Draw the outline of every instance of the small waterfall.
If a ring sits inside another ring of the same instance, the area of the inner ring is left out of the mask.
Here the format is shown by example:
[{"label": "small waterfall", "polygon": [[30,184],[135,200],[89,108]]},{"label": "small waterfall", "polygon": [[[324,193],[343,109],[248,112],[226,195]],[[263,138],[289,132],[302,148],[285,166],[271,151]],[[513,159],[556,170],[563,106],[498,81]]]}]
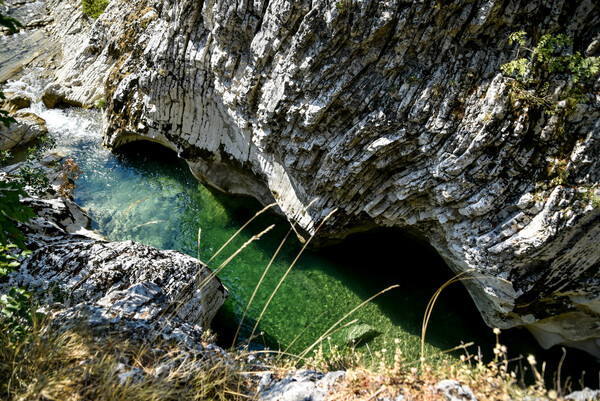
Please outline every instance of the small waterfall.
[{"label": "small waterfall", "polygon": [[101,148],[101,112],[97,110],[87,110],[75,108],[61,109],[47,109],[42,101],[43,89],[47,82],[39,78],[40,70],[32,70],[18,80],[8,82],[4,87],[4,91],[25,95],[32,100],[31,106],[23,111],[30,111],[45,120],[49,134],[56,139],[56,152],[63,155],[81,156],[81,149],[91,146],[97,148],[97,157],[100,153],[106,160],[109,156],[108,150]]}]

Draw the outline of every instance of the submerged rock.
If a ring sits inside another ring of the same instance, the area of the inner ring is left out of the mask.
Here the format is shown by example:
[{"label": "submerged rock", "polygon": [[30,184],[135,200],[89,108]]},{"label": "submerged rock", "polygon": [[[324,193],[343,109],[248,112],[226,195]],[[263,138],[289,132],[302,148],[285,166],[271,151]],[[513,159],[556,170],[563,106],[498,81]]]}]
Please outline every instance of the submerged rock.
[{"label": "submerged rock", "polygon": [[586,103],[576,104],[571,111],[552,115],[522,101],[511,102],[510,79],[501,74],[499,66],[515,58],[517,48],[507,40],[516,27],[535,35],[562,32],[574,39],[573,50],[587,56],[599,56],[595,24],[600,18],[598,2],[480,0],[447,2],[357,1],[340,2],[275,0],[268,2],[114,0],[92,26],[82,17],[76,2],[50,1],[56,21],[52,31],[64,43],[63,56],[55,81],[69,101],[90,105],[100,96],[106,97],[105,143],[114,149],[130,141],[153,140],[179,152],[199,179],[226,192],[251,195],[266,204],[276,200],[280,211],[306,235],[312,233],[334,207],[340,209],[317,234],[316,241],[339,240],[351,232],[377,226],[405,228],[426,237],[456,273],[464,274],[464,282],[486,322],[493,327],[527,326],[545,347],[562,342],[600,356],[600,305],[599,294],[600,238],[600,97],[592,90]]},{"label": "submerged rock", "polygon": [[343,339],[343,344],[346,345],[362,344],[368,341],[381,334],[382,333],[377,330],[368,324],[361,323],[355,324],[341,331],[341,335]]}]

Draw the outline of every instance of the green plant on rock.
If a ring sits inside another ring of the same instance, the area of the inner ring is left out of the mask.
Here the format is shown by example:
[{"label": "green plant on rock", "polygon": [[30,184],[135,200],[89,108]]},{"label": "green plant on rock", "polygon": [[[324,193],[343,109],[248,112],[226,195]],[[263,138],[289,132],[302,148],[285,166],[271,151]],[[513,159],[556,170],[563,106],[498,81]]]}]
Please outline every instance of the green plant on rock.
[{"label": "green plant on rock", "polygon": [[[12,17],[6,15],[0,14],[0,25],[1,25],[9,29],[13,32],[15,33],[19,31],[19,28],[23,28],[23,26],[19,21]],[[0,5],[4,5],[4,1],[0,0]]]},{"label": "green plant on rock", "polygon": [[34,324],[34,319],[39,318],[44,315],[36,313],[32,305],[31,293],[22,288],[12,287],[7,294],[0,295],[0,312],[2,316],[3,329],[10,335],[21,337],[25,335]]},{"label": "green plant on rock", "polygon": [[84,14],[91,18],[96,19],[103,13],[109,2],[108,0],[82,0],[82,8]]},{"label": "green plant on rock", "polygon": [[0,165],[5,165],[9,164],[9,162],[13,157],[12,152],[9,150],[3,150],[5,151],[0,151]]},{"label": "green plant on rock", "polygon": [[30,190],[34,195],[41,196],[48,190],[50,183],[49,179],[43,172],[36,168],[30,165],[25,165],[19,169],[17,173],[17,177],[22,184],[26,185],[31,188]]},{"label": "green plant on rock", "polygon": [[[16,226],[16,222],[26,222],[35,216],[33,209],[21,203],[20,197],[27,196],[22,182],[14,181],[0,181],[0,278],[13,271],[20,265],[20,260],[32,253],[26,249],[24,242],[24,236]],[[33,324],[33,319],[40,315],[31,306],[31,294],[23,288],[12,287],[7,294],[0,294],[0,330],[11,337],[20,338],[29,331]],[[7,27],[14,32],[23,27],[19,21],[11,17],[0,14],[0,25]],[[9,128],[10,124],[17,121],[5,111],[0,109],[0,123]],[[0,154],[0,161],[4,163],[11,158],[10,152],[6,151]],[[0,89],[0,99],[5,99],[4,95]],[[0,0],[0,6],[5,4]]]},{"label": "green plant on rock", "polygon": [[22,258],[30,255],[32,251],[18,251],[16,245],[12,244],[8,244],[6,245],[0,245],[0,277],[1,277],[15,270],[20,264],[19,260]]},{"label": "green plant on rock", "polygon": [[515,59],[501,66],[502,72],[509,78],[510,94],[513,105],[519,102],[528,107],[540,108],[548,114],[555,114],[559,112],[558,103],[565,100],[565,113],[573,112],[577,104],[586,102],[586,97],[591,91],[593,80],[600,70],[600,57],[583,57],[580,52],[572,52],[573,40],[565,34],[552,35],[548,34],[542,36],[534,47],[526,47],[527,37],[524,31],[509,34],[509,44],[518,43]]},{"label": "green plant on rock", "polygon": [[36,146],[30,147],[28,149],[28,156],[23,166],[17,171],[16,176],[19,182],[24,185],[29,187],[31,193],[38,196],[42,196],[48,189],[50,185],[50,181],[44,172],[40,170],[38,165],[34,164],[35,161],[40,161],[44,153],[56,146],[56,140],[53,136],[45,135],[39,138],[39,141]]},{"label": "green plant on rock", "polygon": [[9,243],[13,243],[21,248],[25,248],[23,235],[18,229],[15,222],[26,222],[35,216],[33,210],[29,207],[21,203],[19,196],[27,196],[21,183],[0,181],[0,245],[7,247]]},{"label": "green plant on rock", "polygon": [[[36,215],[31,208],[21,203],[20,196],[26,196],[22,183],[14,182],[0,181],[0,277],[1,277],[15,270],[20,264],[19,260],[29,255],[31,252],[25,249],[24,239],[23,235],[16,225],[17,222],[26,222]],[[7,302],[7,298],[3,295],[0,299],[0,303],[3,305]],[[2,312],[6,314],[3,307]],[[23,249],[21,252],[18,248]],[[9,296],[13,297],[9,292]]]},{"label": "green plant on rock", "polygon": [[106,103],[106,99],[103,97],[101,97],[97,99],[94,104],[95,108],[100,109],[104,108]]},{"label": "green plant on rock", "polygon": [[352,0],[341,0],[335,3],[336,7],[341,16],[347,13],[351,10],[352,4]]},{"label": "green plant on rock", "polygon": [[584,207],[588,205],[595,209],[600,209],[600,189],[596,186],[580,186],[579,189],[579,198],[582,202]]},{"label": "green plant on rock", "polygon": [[[23,235],[17,227],[15,222],[26,222],[35,216],[31,208],[22,204],[19,196],[27,196],[21,183],[0,181],[0,278],[19,267],[21,259],[28,256],[31,252],[26,249]],[[0,295],[0,322],[3,330],[12,335],[21,336],[31,327],[35,314],[31,307],[30,294],[23,288],[12,287],[7,294]]]}]

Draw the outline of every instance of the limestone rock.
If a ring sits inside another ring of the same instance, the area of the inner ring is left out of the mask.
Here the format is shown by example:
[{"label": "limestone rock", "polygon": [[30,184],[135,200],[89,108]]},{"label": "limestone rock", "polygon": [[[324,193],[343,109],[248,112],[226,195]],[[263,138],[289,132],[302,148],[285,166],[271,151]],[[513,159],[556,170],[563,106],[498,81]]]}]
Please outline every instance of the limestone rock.
[{"label": "limestone rock", "polygon": [[62,87],[55,84],[52,84],[46,87],[42,96],[42,100],[44,104],[47,108],[65,108],[71,106],[80,107],[83,105],[76,101],[70,99],[66,94],[66,92]]},{"label": "limestone rock", "polygon": [[16,122],[11,124],[8,128],[5,126],[0,124],[0,151],[4,150],[8,150],[16,146],[23,146],[40,136],[47,134],[47,129],[44,120],[33,113],[24,111],[19,111],[11,115],[16,119]]},{"label": "limestone rock", "polygon": [[27,96],[23,94],[19,93],[11,92],[5,92],[5,100],[0,100],[0,106],[4,109],[10,112],[14,112],[24,108],[30,107],[31,103],[31,99]]},{"label": "limestone rock", "polygon": [[449,379],[447,380],[443,380],[436,384],[435,389],[448,401],[477,401],[478,399],[470,388],[464,385],[461,385],[458,381]]},{"label": "limestone rock", "polygon": [[28,22],[27,21],[26,28],[28,29],[32,29],[44,27],[53,22],[54,18],[50,16],[45,16],[45,17],[34,19]]},{"label": "limestone rock", "polygon": [[600,399],[600,390],[593,390],[587,387],[582,390],[573,392],[566,396],[565,397],[566,400],[577,401],[595,401]]},{"label": "limestone rock", "polygon": [[344,371],[331,372],[326,374],[318,372],[306,370],[302,370],[289,375],[286,378],[272,382],[259,395],[259,400],[264,401],[302,401],[306,400],[319,401],[323,401],[327,399],[330,390],[336,382],[346,376]]},{"label": "limestone rock", "polygon": [[[599,248],[600,232],[600,99],[597,93],[561,118],[531,111],[523,104],[510,104],[508,80],[499,67],[515,57],[516,48],[507,41],[515,27],[539,35],[560,32],[574,38],[574,50],[588,56],[599,56],[596,22],[600,19],[600,5],[593,1],[462,0],[453,2],[355,1],[193,1],[113,0],[100,18],[91,25],[81,18],[77,2],[54,1],[55,35],[63,41],[63,62],[55,77],[68,98],[87,104],[102,92],[106,98],[105,143],[113,149],[134,140],[153,140],[179,152],[199,179],[227,192],[252,195],[266,204],[276,200],[280,212],[309,235],[335,207],[340,209],[317,235],[322,242],[343,238],[347,233],[375,226],[411,229],[429,240],[456,273],[467,272],[464,282],[488,325],[503,328],[526,325],[545,347],[560,343],[578,347],[600,356]],[[318,201],[306,211],[306,206],[317,197]]]},{"label": "limestone rock", "polygon": [[227,291],[207,267],[197,260],[175,251],[161,251],[151,247],[129,241],[117,243],[84,240],[67,242],[60,241],[36,249],[31,257],[24,262],[19,270],[8,277],[8,285],[25,286],[40,292],[51,290],[55,287],[62,293],[68,294],[69,302],[74,305],[82,304],[87,308],[99,307],[98,315],[104,317],[127,317],[141,320],[150,325],[172,315],[189,324],[206,328],[227,296]]}]

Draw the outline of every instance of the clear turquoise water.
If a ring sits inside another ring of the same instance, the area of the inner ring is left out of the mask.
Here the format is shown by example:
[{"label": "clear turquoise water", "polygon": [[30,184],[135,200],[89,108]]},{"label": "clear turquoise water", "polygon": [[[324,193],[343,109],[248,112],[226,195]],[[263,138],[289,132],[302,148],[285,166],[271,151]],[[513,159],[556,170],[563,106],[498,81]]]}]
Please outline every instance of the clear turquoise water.
[{"label": "clear turquoise water", "polygon": [[[305,331],[290,350],[298,353],[312,343],[333,324],[361,302],[392,284],[401,284],[399,288],[366,305],[346,320],[357,319],[357,324],[368,324],[381,333],[369,342],[370,347],[393,349],[396,337],[409,349],[414,350],[419,343],[421,321],[427,300],[449,275],[448,271],[436,280],[410,272],[416,268],[419,272],[424,264],[432,266],[434,271],[443,267],[434,255],[419,255],[419,266],[415,266],[410,252],[427,252],[413,243],[399,244],[394,241],[409,241],[396,233],[386,232],[374,237],[357,238],[350,244],[323,252],[305,252],[291,271],[268,308],[257,332],[264,332],[266,345],[285,349],[301,331]],[[201,227],[200,259],[208,260],[261,206],[249,199],[230,199],[200,185],[188,170],[187,165],[162,149],[137,142],[120,155],[107,154],[99,158],[75,154],[86,173],[75,194],[75,200],[86,208],[95,222],[95,228],[112,240],[134,240],[165,249],[175,249],[194,256],[198,255],[197,234]],[[210,264],[214,269],[253,236],[272,224],[277,226],[257,242],[253,242],[219,273],[219,277],[231,291],[230,298],[217,322],[222,338],[233,332],[263,272],[288,229],[287,221],[268,214],[248,227]],[[452,327],[450,336],[444,328],[442,336],[435,334],[435,328],[430,332],[431,352],[447,349],[466,341],[481,340],[480,330],[487,330],[473,307],[464,315],[441,301],[431,326]],[[248,312],[241,337],[247,338],[271,293],[302,247],[292,235],[287,245],[272,265]],[[420,286],[415,281],[431,280],[430,285]],[[469,319],[478,319],[477,324],[470,324]],[[344,342],[334,335],[334,342]],[[463,293],[460,302],[468,301]]]},{"label": "clear turquoise water", "polygon": [[[75,200],[87,210],[94,221],[94,228],[111,240],[133,240],[165,249],[174,249],[207,260],[261,207],[251,199],[227,197],[205,188],[195,180],[182,160],[163,148],[142,143],[133,143],[121,153],[115,154],[101,147],[99,112],[77,110],[46,110],[39,104],[32,108],[47,121],[49,129],[58,140],[58,151],[75,157],[84,172],[74,193]],[[427,302],[433,294],[452,274],[439,257],[426,246],[412,240],[395,231],[384,231],[349,238],[345,243],[317,252],[304,253],[275,296],[258,328],[264,334],[253,340],[252,345],[284,349],[295,341],[289,351],[299,353],[311,344],[335,322],[363,301],[392,284],[400,286],[363,307],[346,320],[368,325],[377,331],[377,335],[357,347],[367,353],[385,349],[391,351],[400,346],[409,362],[419,357],[421,323]],[[248,227],[210,264],[214,268],[250,238],[272,223],[276,228],[243,250],[218,276],[230,290],[230,297],[213,323],[222,345],[229,346],[242,314],[259,279],[289,227],[286,221],[274,215],[265,215]],[[435,307],[427,335],[427,354],[434,355],[463,343],[475,341],[484,353],[491,352],[494,342],[492,332],[483,322],[462,285],[454,285],[443,292]],[[267,299],[300,249],[300,244],[292,237],[273,265],[249,310],[240,335],[241,340],[247,339]],[[514,355],[536,353],[539,360],[547,359],[550,372],[562,355],[559,349],[543,353],[523,331],[513,329],[502,338]],[[575,372],[583,366],[598,367],[585,356],[572,350]],[[346,334],[342,332],[332,336],[332,343],[344,344]],[[196,246],[199,227],[203,230],[200,249]]]}]

